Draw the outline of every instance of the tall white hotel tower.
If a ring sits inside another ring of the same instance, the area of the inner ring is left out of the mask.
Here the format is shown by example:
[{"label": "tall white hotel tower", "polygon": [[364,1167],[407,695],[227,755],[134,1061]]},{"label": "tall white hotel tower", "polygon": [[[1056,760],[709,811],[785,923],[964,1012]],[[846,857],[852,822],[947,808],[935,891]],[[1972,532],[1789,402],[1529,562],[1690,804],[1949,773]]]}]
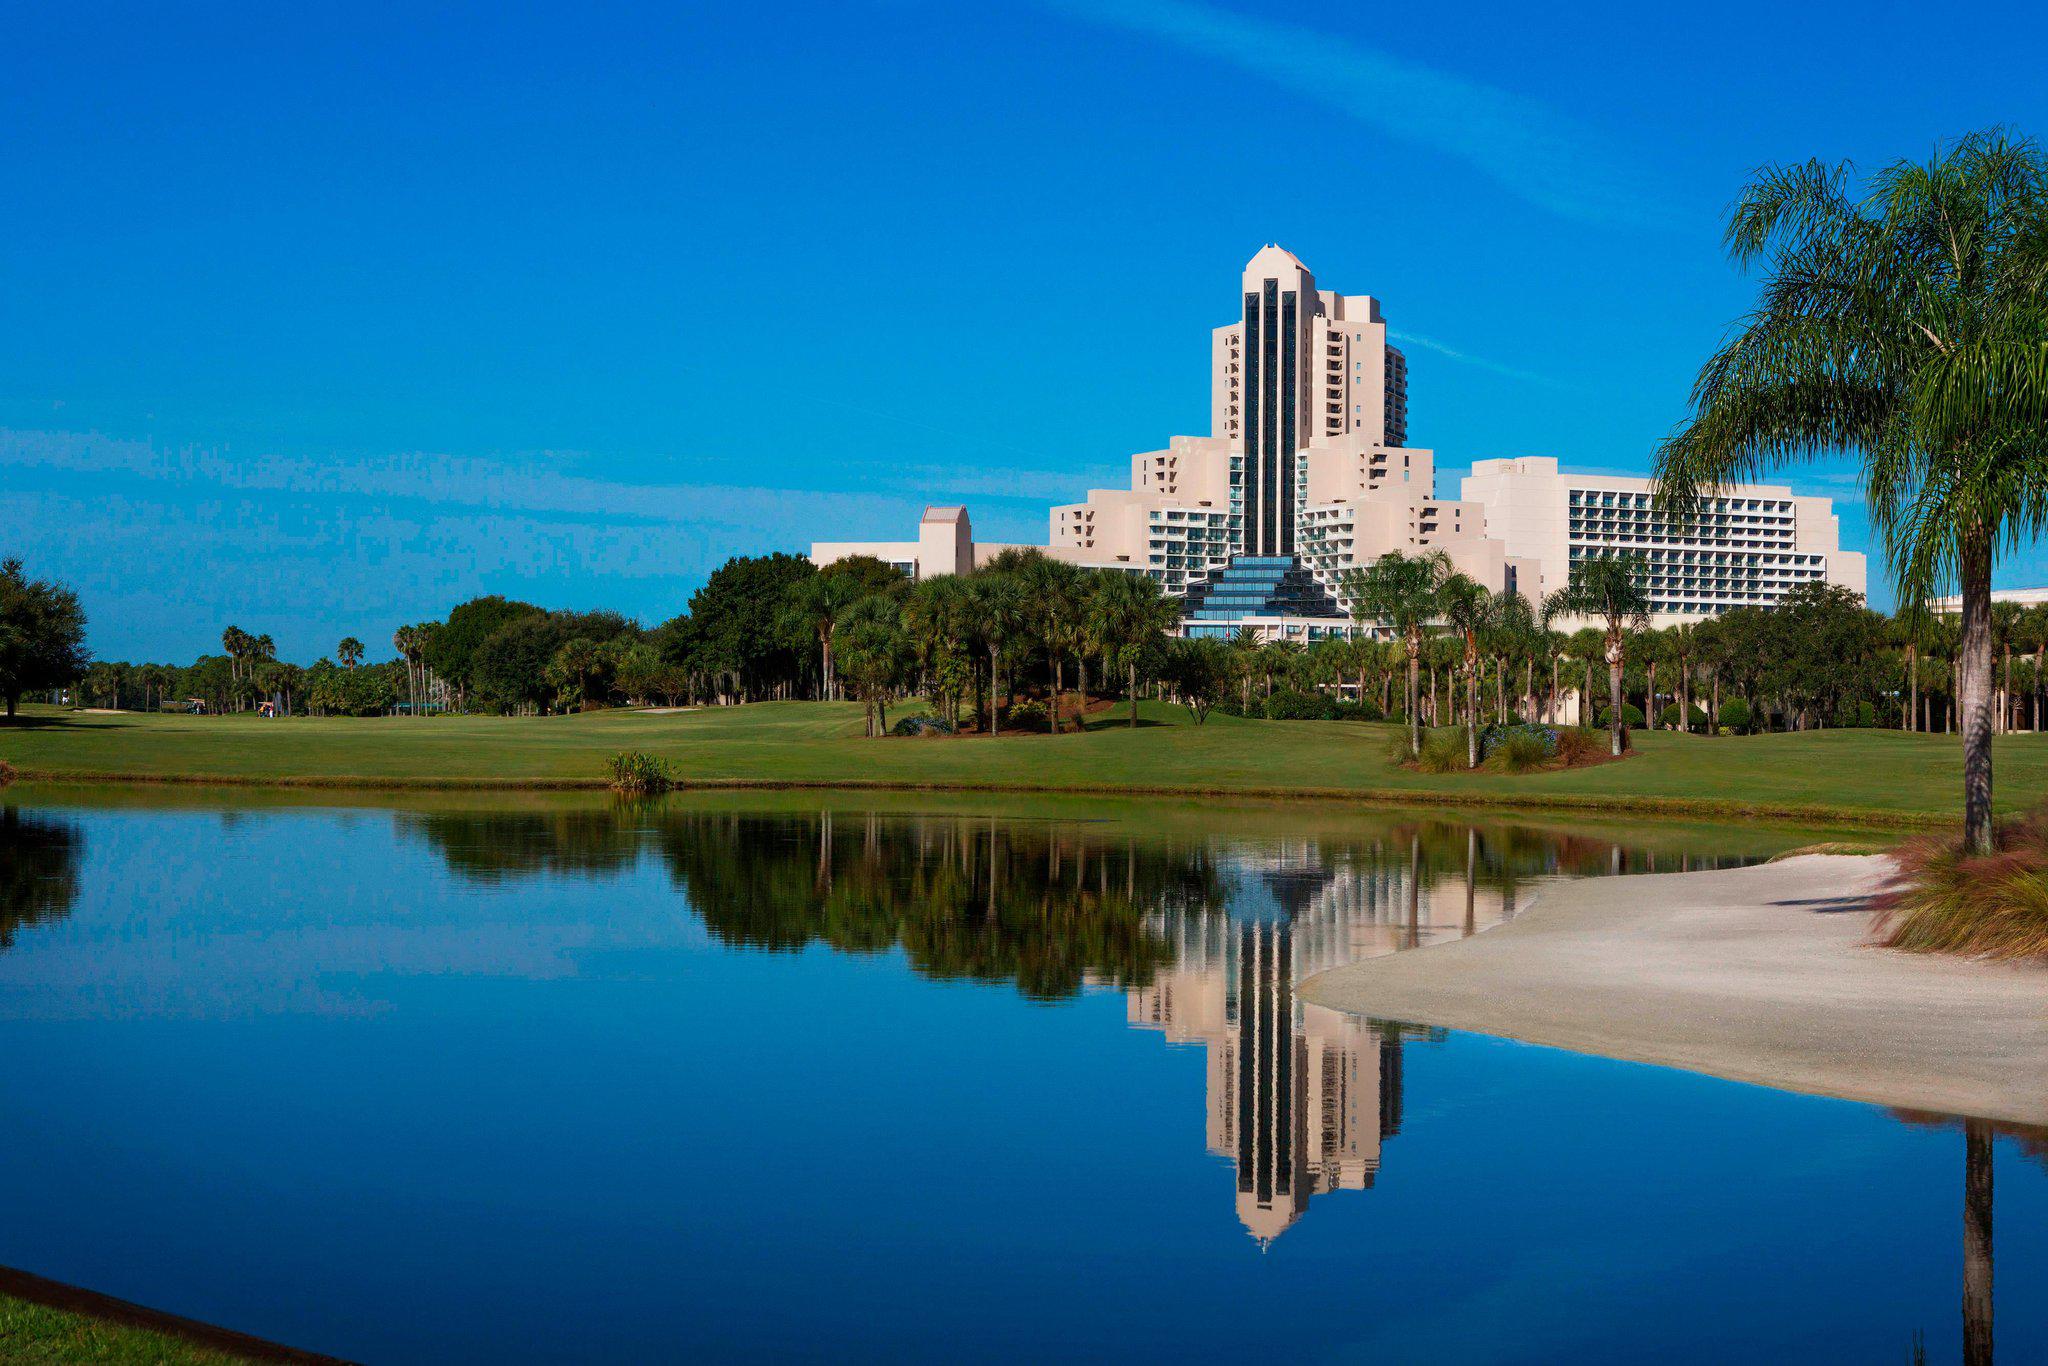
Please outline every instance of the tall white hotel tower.
[{"label": "tall white hotel tower", "polygon": [[1388,344],[1377,302],[1371,296],[1346,296],[1319,290],[1309,269],[1287,249],[1268,244],[1251,259],[1242,276],[1243,318],[1213,332],[1212,433],[1243,453],[1231,460],[1231,550],[1258,558],[1296,555],[1299,521],[1309,499],[1309,446],[1331,438],[1354,434],[1373,447],[1403,446],[1407,428],[1406,357]]},{"label": "tall white hotel tower", "polygon": [[[1831,503],[1773,484],[1722,488],[1694,521],[1679,526],[1660,514],[1649,479],[1571,474],[1549,455],[1475,460],[1457,498],[1437,496],[1433,450],[1409,446],[1407,361],[1392,345],[1376,299],[1318,290],[1312,273],[1289,250],[1267,244],[1245,265],[1240,282],[1241,319],[1212,332],[1211,435],[1172,437],[1165,448],[1134,454],[1128,489],[1089,489],[1085,501],[1051,508],[1045,553],[1074,563],[1148,576],[1182,601],[1184,634],[1225,636],[1247,627],[1268,638],[1310,640],[1385,629],[1351,620],[1347,578],[1389,552],[1442,554],[1488,590],[1519,593],[1534,601],[1568,582],[1576,564],[1624,555],[1637,564],[1658,625],[1704,619],[1739,606],[1769,607],[1799,585],[1821,580],[1864,591],[1864,556],[1842,549]],[[851,555],[873,555],[917,578],[970,571],[1004,546],[975,542],[963,506],[926,507],[914,542],[815,542],[811,558],[821,565]]]}]

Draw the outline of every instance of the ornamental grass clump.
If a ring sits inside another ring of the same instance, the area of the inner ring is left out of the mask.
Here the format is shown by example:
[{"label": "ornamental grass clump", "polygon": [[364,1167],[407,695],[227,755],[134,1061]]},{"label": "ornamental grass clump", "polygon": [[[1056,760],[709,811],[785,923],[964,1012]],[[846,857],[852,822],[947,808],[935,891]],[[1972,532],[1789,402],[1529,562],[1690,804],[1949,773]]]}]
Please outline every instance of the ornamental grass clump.
[{"label": "ornamental grass clump", "polygon": [[611,756],[606,762],[611,778],[611,786],[614,791],[636,795],[653,794],[666,791],[681,780],[666,761],[639,751],[626,751]]},{"label": "ornamental grass clump", "polygon": [[1483,766],[1492,771],[1511,773],[1527,773],[1552,765],[1556,752],[1556,733],[1537,726],[1518,726],[1494,729],[1485,737]]},{"label": "ornamental grass clump", "polygon": [[1994,829],[1992,853],[1968,854],[1958,839],[1926,838],[1909,841],[1894,851],[1895,874],[1874,899],[1879,943],[1901,949],[2048,962],[2048,806]]},{"label": "ornamental grass clump", "polygon": [[16,780],[16,770],[4,760],[0,760],[0,787],[4,787]]}]

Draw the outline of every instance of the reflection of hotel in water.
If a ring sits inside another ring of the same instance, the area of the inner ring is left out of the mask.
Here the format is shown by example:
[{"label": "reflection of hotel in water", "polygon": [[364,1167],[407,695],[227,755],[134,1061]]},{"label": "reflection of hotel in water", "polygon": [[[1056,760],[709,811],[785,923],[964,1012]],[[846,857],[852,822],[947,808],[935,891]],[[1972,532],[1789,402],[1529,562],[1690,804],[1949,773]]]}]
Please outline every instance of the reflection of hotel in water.
[{"label": "reflection of hotel in water", "polygon": [[1226,907],[1163,916],[1159,928],[1178,948],[1177,966],[1127,996],[1130,1023],[1162,1031],[1173,1043],[1200,1043],[1207,1048],[1207,1143],[1236,1167],[1238,1218],[1264,1244],[1299,1219],[1313,1194],[1370,1187],[1379,1166],[1382,1143],[1400,1130],[1404,1044],[1422,1034],[1298,1000],[1294,987],[1317,973],[1429,940],[1477,932],[1514,916],[1517,895],[1457,875],[1426,888],[1418,866],[1397,859],[1382,867],[1329,868],[1311,843],[1283,854],[1224,863],[1235,876]]}]

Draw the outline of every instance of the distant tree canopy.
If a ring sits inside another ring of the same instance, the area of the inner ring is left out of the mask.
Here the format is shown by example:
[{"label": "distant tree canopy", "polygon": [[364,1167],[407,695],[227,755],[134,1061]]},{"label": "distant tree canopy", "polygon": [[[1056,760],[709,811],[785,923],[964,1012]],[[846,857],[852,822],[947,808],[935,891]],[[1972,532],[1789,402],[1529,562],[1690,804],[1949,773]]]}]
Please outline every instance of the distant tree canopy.
[{"label": "distant tree canopy", "polygon": [[13,719],[23,694],[66,686],[82,678],[91,660],[84,646],[86,619],[75,594],[61,585],[28,578],[21,560],[11,558],[0,563],[0,697],[4,697],[6,717]]},{"label": "distant tree canopy", "polygon": [[[1774,608],[1745,608],[1664,630],[1621,619],[1566,634],[1538,621],[1522,600],[1491,594],[1482,613],[1434,604],[1435,578],[1396,598],[1405,616],[1391,638],[1323,639],[1307,643],[1170,639],[1179,608],[1151,579],[1011,549],[968,574],[913,580],[878,560],[857,557],[819,569],[792,555],[736,557],[717,569],[681,613],[649,629],[613,611],[558,611],[492,594],[457,604],[446,617],[364,634],[391,642],[397,658],[299,665],[276,658],[269,637],[230,625],[220,632],[224,651],[181,665],[87,660],[76,599],[59,585],[33,583],[11,562],[0,575],[5,625],[0,664],[13,697],[73,685],[102,705],[374,715],[438,709],[534,714],[632,704],[715,704],[822,697],[862,702],[871,735],[887,731],[890,709],[918,695],[952,729],[1065,729],[1076,707],[1152,695],[1186,704],[1199,720],[1213,709],[1280,719],[1399,717],[1410,724],[1556,719],[1561,695],[1591,693],[1595,712],[1614,711],[1610,662],[1619,666],[1621,715],[1729,730],[1882,725],[1941,731],[1956,725],[1956,622],[1928,614],[1879,615],[1840,586],[1812,582],[1789,592]],[[2000,606],[1993,616],[2000,725],[2048,729],[2048,609]],[[1416,679],[1412,714],[1405,699],[1411,666]]]}]

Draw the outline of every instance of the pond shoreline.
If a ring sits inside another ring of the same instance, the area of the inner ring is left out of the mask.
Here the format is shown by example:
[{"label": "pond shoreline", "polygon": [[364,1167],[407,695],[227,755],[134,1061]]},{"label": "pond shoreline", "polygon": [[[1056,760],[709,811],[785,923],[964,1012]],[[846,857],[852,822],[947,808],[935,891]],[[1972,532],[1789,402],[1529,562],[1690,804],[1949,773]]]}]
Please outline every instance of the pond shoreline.
[{"label": "pond shoreline", "polygon": [[1882,857],[1817,854],[1739,869],[1592,879],[1550,889],[1539,908],[1483,935],[1325,972],[1302,984],[1303,999],[1347,1011],[1681,1069],[1783,1089],[1901,1108],[2048,1126],[2048,968],[1907,953],[1870,946],[1866,900],[1891,867]]},{"label": "pond shoreline", "polygon": [[[1564,793],[1528,794],[1440,789],[1360,789],[1276,786],[1042,783],[940,779],[831,779],[710,777],[678,781],[670,791],[817,791],[1051,795],[1080,797],[1235,798],[1342,806],[1454,808],[1760,821],[1791,825],[1844,826],[1891,830],[1938,830],[1956,826],[1956,818],[1937,814],[1804,803],[1769,804],[1743,800]],[[599,792],[611,790],[608,779],[492,778],[337,775],[174,774],[18,768],[19,784],[215,787],[382,792]]]}]

